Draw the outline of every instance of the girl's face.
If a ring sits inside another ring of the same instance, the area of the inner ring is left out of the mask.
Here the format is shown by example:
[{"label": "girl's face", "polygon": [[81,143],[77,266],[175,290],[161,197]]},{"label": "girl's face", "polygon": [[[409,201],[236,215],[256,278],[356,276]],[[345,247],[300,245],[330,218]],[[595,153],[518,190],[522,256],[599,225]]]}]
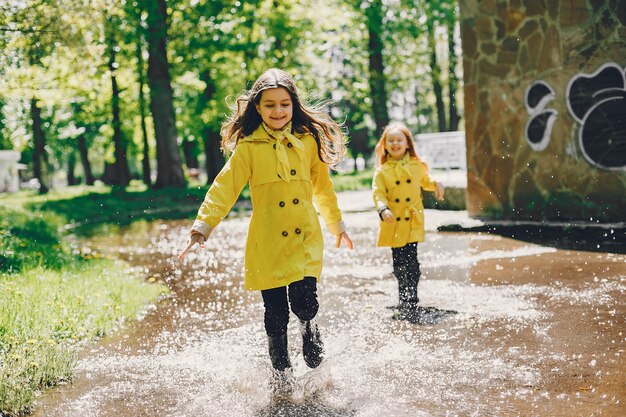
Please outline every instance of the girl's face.
[{"label": "girl's face", "polygon": [[403,158],[408,148],[408,142],[406,136],[399,130],[393,129],[387,133],[385,140],[385,149],[391,157],[395,160],[399,160]]},{"label": "girl's face", "polygon": [[256,104],[256,108],[262,119],[269,127],[275,130],[279,130],[292,120],[293,114],[293,104],[289,93],[284,87],[279,87],[277,88],[272,88],[262,91],[259,104]]}]

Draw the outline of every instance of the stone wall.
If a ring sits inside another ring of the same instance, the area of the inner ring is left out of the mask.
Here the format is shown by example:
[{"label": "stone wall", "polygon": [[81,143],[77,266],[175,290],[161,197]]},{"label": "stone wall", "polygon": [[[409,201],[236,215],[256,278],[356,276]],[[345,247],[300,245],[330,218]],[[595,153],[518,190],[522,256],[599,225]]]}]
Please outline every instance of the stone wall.
[{"label": "stone wall", "polygon": [[614,222],[626,220],[626,0],[595,1],[591,0],[460,0],[465,90],[465,111],[468,165],[468,212],[475,217],[537,220],[550,219]]}]

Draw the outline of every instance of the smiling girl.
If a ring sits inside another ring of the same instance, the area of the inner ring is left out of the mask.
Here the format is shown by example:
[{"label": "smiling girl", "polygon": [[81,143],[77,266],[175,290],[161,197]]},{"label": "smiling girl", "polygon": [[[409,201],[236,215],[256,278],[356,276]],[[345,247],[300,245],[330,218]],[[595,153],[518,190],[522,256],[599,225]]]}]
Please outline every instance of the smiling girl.
[{"label": "smiling girl", "polygon": [[248,233],[245,252],[245,289],[260,290],[265,307],[264,324],[268,339],[269,353],[274,372],[274,389],[287,394],[292,387],[292,369],[288,352],[287,331],[290,307],[298,319],[302,338],[303,359],[310,368],[320,366],[324,351],[320,332],[315,320],[318,310],[317,285],[322,267],[323,237],[313,199],[315,201],[328,230],[336,236],[336,248],[344,242],[351,250],[353,245],[346,231],[327,167],[337,164],[345,152],[345,140],[339,125],[319,109],[309,106],[301,100],[292,77],[282,70],[269,69],[258,78],[250,91],[239,97],[232,116],[222,129],[222,145],[224,149],[233,149],[232,154],[206,194],[190,233],[190,237],[180,255],[181,260],[194,245],[204,243],[212,231],[229,212],[244,186],[249,183],[253,210]]},{"label": "smiling girl", "polygon": [[374,174],[372,187],[374,200],[381,220],[377,246],[388,246],[392,247],[393,271],[398,281],[399,297],[398,313],[400,318],[413,320],[418,313],[418,305],[419,301],[417,288],[421,274],[417,253],[417,244],[424,240],[424,212],[422,190],[434,191],[436,199],[443,200],[445,188],[430,177],[427,165],[417,155],[411,133],[403,123],[393,123],[385,128],[375,148],[378,166]]}]

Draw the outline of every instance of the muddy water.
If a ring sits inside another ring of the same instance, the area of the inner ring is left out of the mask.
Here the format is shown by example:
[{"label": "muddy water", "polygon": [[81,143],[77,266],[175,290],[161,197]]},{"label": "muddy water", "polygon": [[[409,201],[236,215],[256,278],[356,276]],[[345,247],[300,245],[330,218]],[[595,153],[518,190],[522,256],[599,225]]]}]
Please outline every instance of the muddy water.
[{"label": "muddy water", "polygon": [[626,255],[559,250],[491,235],[428,232],[427,241],[419,246],[423,277],[419,287],[422,304],[459,312],[435,324],[422,326],[392,319],[388,307],[397,300],[397,286],[391,271],[390,250],[374,248],[376,222],[370,213],[350,213],[345,215],[356,250],[335,250],[328,236],[323,280],[320,286],[320,323],[329,357],[322,369],[309,374],[302,360],[294,317],[290,327],[290,350],[296,373],[304,384],[292,402],[273,401],[267,386],[270,371],[262,319],[262,304],[259,292],[244,292],[241,277],[247,218],[226,220],[207,243],[207,250],[195,252],[181,264],[173,258],[186,238],[188,222],[138,223],[116,233],[89,241],[90,247],[126,259],[147,276],[167,283],[172,291],[144,319],[87,348],[79,358],[74,383],[47,391],[38,401],[35,416],[446,416],[556,416],[585,415],[621,416],[626,414]]}]

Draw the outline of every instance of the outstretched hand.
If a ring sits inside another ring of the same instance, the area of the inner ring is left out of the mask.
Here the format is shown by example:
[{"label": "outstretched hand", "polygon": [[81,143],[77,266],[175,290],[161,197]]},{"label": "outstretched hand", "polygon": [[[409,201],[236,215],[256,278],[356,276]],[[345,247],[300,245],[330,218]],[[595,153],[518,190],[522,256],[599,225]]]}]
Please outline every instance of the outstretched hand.
[{"label": "outstretched hand", "polygon": [[442,201],[444,198],[445,189],[443,185],[439,182],[437,182],[434,194],[435,194],[435,198],[440,201]]},{"label": "outstretched hand", "polygon": [[183,259],[189,250],[190,250],[197,244],[199,244],[202,249],[204,246],[205,239],[203,235],[199,233],[193,233],[189,238],[184,248],[180,253],[178,256],[178,259]]},{"label": "outstretched hand", "polygon": [[345,231],[338,235],[337,234],[336,248],[339,248],[342,242],[350,249],[353,249],[353,244],[347,232],[346,233]]}]

